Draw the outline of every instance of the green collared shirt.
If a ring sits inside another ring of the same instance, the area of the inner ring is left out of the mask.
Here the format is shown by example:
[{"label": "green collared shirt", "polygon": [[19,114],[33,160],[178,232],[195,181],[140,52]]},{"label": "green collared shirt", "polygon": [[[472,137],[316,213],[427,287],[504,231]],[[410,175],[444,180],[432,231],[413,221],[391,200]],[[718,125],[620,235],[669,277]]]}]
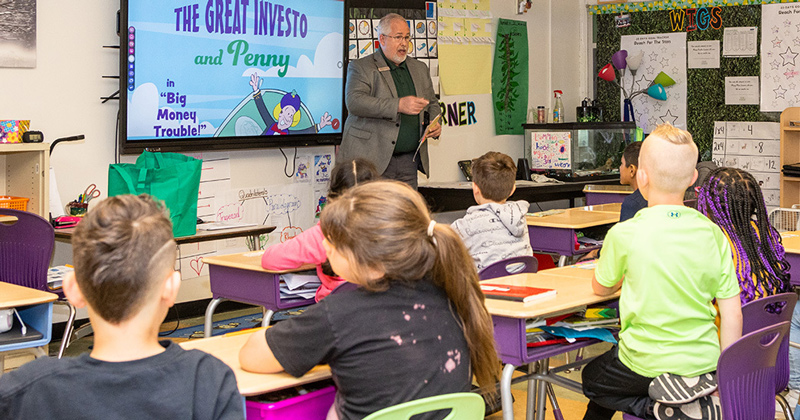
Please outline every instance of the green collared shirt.
[{"label": "green collared shirt", "polygon": [[[418,115],[409,115],[400,113],[400,127],[394,150],[395,153],[415,152],[419,144],[420,136],[420,124]],[[388,66],[398,94],[398,98],[409,96],[416,96],[416,90],[411,76],[405,61],[398,65],[395,64],[384,55],[382,50],[380,50],[381,54],[384,58]]]}]

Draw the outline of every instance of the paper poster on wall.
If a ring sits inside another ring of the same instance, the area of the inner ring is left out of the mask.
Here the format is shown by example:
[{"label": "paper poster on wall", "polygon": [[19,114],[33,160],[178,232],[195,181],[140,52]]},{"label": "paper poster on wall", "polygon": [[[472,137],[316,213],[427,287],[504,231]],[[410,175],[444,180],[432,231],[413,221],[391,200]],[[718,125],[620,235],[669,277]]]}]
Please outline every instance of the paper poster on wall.
[{"label": "paper poster on wall", "polygon": [[725,77],[725,105],[759,105],[759,76],[746,76],[744,77]]},{"label": "paper poster on wall", "polygon": [[312,156],[306,154],[296,155],[294,164],[295,170],[292,178],[295,183],[312,183]]},{"label": "paper poster on wall", "polygon": [[531,156],[530,169],[571,169],[571,132],[531,132]]},{"label": "paper poster on wall", "polygon": [[526,115],[528,104],[528,89],[529,83],[527,22],[505,19],[499,19],[497,34],[497,38],[491,77],[492,99],[495,121],[495,134],[523,134],[522,124],[526,122]]},{"label": "paper poster on wall", "polygon": [[314,213],[316,205],[313,201],[313,189],[311,184],[297,183],[293,184],[243,188],[228,191],[224,198],[216,200],[217,212],[219,221],[234,223],[242,223],[277,226],[274,232],[269,235],[267,245],[288,240],[310,227],[314,225]]},{"label": "paper poster on wall", "polygon": [[723,56],[728,57],[739,57],[756,56],[757,52],[757,45],[758,27],[725,27],[723,34]]},{"label": "paper poster on wall", "polygon": [[800,105],[800,60],[798,56],[800,52],[800,3],[793,3],[779,4],[762,4],[761,69],[761,95],[760,112],[782,112],[785,108]]},{"label": "paper poster on wall", "polygon": [[230,190],[230,182],[231,178],[230,169],[230,158],[228,152],[196,152],[184,154],[203,161],[198,196],[198,208],[197,217],[208,222],[212,222],[217,221],[214,206],[215,200],[218,195],[223,195]]},{"label": "paper poster on wall", "polygon": [[37,5],[35,0],[27,1],[12,1],[0,2],[0,16],[2,16],[2,24],[0,24],[0,38],[3,42],[3,46],[0,50],[0,67],[23,68],[36,68],[37,16]]},{"label": "paper poster on wall", "polygon": [[[461,2],[439,1],[438,6],[438,43],[436,49],[438,50],[440,83],[444,94],[449,95],[491,93],[491,46],[478,34],[483,34],[487,23],[491,23],[490,2],[486,0],[474,0],[469,2]],[[428,56],[434,57],[430,53],[430,48]]]},{"label": "paper poster on wall", "polygon": [[330,180],[330,174],[333,167],[333,156],[329,154],[314,155],[314,165],[313,169],[314,175],[314,182],[318,184],[323,184],[327,185]]},{"label": "paper poster on wall", "polygon": [[688,63],[688,68],[720,68],[720,40],[712,40],[710,41],[693,41],[687,42],[688,54],[687,65]]},{"label": "paper poster on wall", "polygon": [[[629,56],[643,52],[642,62],[634,79],[629,71],[621,81],[626,87],[632,86],[632,91],[648,89],[649,83],[661,72],[666,73],[676,83],[665,88],[667,97],[666,101],[657,100],[645,94],[638,95],[632,100],[636,122],[638,127],[643,129],[645,133],[650,133],[658,124],[669,123],[677,127],[685,129],[687,122],[686,100],[687,96],[687,55],[686,32],[675,33],[640,35],[627,35],[621,37],[620,49],[627,50]],[[623,107],[624,94],[620,91],[620,116],[624,113]]]},{"label": "paper poster on wall", "polygon": [[765,202],[769,210],[779,206],[780,190],[780,124],[772,122],[715,122],[712,150],[712,161],[719,166],[733,167],[748,171],[754,176],[760,185]]}]

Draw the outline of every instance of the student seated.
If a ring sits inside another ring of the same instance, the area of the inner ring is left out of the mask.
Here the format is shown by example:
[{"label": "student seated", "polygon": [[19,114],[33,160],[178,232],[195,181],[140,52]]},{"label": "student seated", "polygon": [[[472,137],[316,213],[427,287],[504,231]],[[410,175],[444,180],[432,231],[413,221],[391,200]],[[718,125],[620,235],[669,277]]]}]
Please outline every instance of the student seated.
[{"label": "student seated", "polygon": [[64,291],[70,302],[78,308],[87,307],[94,332],[94,346],[89,354],[64,359],[40,358],[0,377],[0,419],[42,419],[47,418],[90,419],[154,418],[167,419],[244,419],[243,402],[233,373],[229,367],[214,357],[196,350],[185,351],[173,341],[158,341],[159,327],[176,298],[181,281],[179,273],[174,270],[176,250],[171,223],[162,205],[145,196],[122,195],[105,199],[87,214],[76,229],[72,241],[75,272],[64,279]]},{"label": "student seated", "polygon": [[[715,371],[720,352],[741,336],[742,320],[738,283],[727,238],[720,228],[696,210],[683,206],[684,190],[695,181],[697,148],[688,132],[665,124],[657,127],[645,140],[641,148],[637,178],[639,188],[649,205],[627,222],[617,224],[608,231],[592,283],[594,293],[606,296],[622,288],[620,300],[621,328],[618,345],[588,364],[582,372],[584,394],[590,399],[584,420],[611,419],[616,411],[623,411],[645,419],[720,419],[720,408],[717,396],[705,395],[691,401],[669,405],[651,399],[648,393],[652,379],[666,373],[693,378],[693,383],[705,383],[707,373]],[[718,304],[721,320],[719,337],[714,322],[717,311],[712,304],[714,298]],[[699,391],[712,392],[707,386]]]},{"label": "student seated", "polygon": [[[354,286],[336,288],[333,293],[298,316],[280,322],[262,334],[254,334],[240,351],[240,363],[244,370],[267,373],[284,371],[299,377],[318,364],[329,363],[338,390],[327,419],[360,419],[378,410],[408,401],[442,394],[470,391],[473,373],[479,385],[493,392],[500,365],[495,351],[491,319],[485,307],[475,268],[458,235],[449,227],[432,221],[423,198],[406,184],[395,181],[375,181],[351,188],[323,209],[321,224],[327,256],[334,271]],[[444,417],[434,413],[419,418],[435,419]]]},{"label": "student seated", "polygon": [[620,172],[620,184],[625,185],[629,185],[634,188],[634,192],[627,196],[621,204],[620,218],[619,222],[623,222],[631,218],[640,210],[647,207],[648,203],[638,188],[638,183],[636,179],[636,175],[639,164],[639,156],[642,142],[634,142],[626,146],[621,159]]},{"label": "student seated", "polygon": [[[317,274],[321,282],[315,294],[315,300],[318,302],[331,293],[337,287],[346,282],[331,271],[322,243],[324,238],[319,223],[288,241],[270,246],[263,253],[261,263],[263,268],[270,270],[286,270],[295,269],[305,264],[315,264]],[[327,198],[329,203],[348,189],[356,185],[379,178],[376,168],[371,162],[361,158],[357,158],[338,162],[332,170]]]},{"label": "student seated", "polygon": [[469,208],[464,217],[453,222],[452,226],[463,240],[479,271],[494,263],[507,258],[521,256],[533,256],[533,251],[530,244],[526,216],[530,204],[524,200],[509,202],[505,201],[515,192],[516,166],[510,156],[496,152],[489,152],[473,160],[472,165],[473,181],[472,185],[474,197],[478,205]]}]

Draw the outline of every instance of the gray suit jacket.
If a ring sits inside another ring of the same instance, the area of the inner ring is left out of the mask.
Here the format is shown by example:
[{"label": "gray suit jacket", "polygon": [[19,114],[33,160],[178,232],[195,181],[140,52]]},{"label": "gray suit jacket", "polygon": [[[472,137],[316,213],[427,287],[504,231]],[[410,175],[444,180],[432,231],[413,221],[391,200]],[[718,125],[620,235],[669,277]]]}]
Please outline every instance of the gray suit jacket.
[{"label": "gray suit jacket", "polygon": [[[371,55],[351,62],[348,66],[346,85],[345,101],[349,114],[345,122],[342,142],[339,152],[339,159],[364,158],[374,163],[379,173],[383,173],[387,167],[393,153],[400,126],[399,101],[395,85],[386,62],[381,53],[377,51]],[[419,116],[422,128],[424,111],[429,112],[431,120],[441,112],[432,84],[428,67],[424,63],[407,56],[406,62],[416,90],[416,96],[429,99],[431,103]],[[429,174],[429,166],[427,141],[420,148],[419,158],[424,173]]]}]

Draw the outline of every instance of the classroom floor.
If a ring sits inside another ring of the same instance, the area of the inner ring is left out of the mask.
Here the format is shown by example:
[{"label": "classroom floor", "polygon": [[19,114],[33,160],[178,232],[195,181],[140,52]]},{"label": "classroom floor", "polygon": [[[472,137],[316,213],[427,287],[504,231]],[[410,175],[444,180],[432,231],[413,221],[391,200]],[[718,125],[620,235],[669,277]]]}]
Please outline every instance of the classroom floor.
[{"label": "classroom floor", "polygon": [[[581,420],[585,410],[587,399],[582,395],[557,386],[554,387],[564,420]],[[526,390],[527,385],[523,382],[512,386],[512,390],[515,400],[514,406],[515,420],[525,420]],[[77,356],[83,353],[89,352],[93,337],[89,336],[72,342],[65,352],[65,356]],[[250,308],[214,314],[214,321],[229,319],[241,316],[260,313],[260,308]],[[191,326],[203,326],[203,317],[181,319],[180,328]],[[607,350],[609,345],[601,344],[586,348],[587,357],[599,354]],[[51,357],[57,355],[60,341],[53,341],[49,348]],[[564,359],[562,355],[551,360],[551,366],[563,365]],[[162,325],[162,331],[171,331],[175,326],[175,322],[167,322]],[[580,381],[580,371],[568,373],[566,377]],[[499,412],[485,418],[489,420],[501,420],[503,413]],[[549,401],[546,418],[550,420],[554,419]],[[182,338],[171,339],[177,342],[189,340]],[[618,413],[613,420],[621,420],[622,416]]]}]

